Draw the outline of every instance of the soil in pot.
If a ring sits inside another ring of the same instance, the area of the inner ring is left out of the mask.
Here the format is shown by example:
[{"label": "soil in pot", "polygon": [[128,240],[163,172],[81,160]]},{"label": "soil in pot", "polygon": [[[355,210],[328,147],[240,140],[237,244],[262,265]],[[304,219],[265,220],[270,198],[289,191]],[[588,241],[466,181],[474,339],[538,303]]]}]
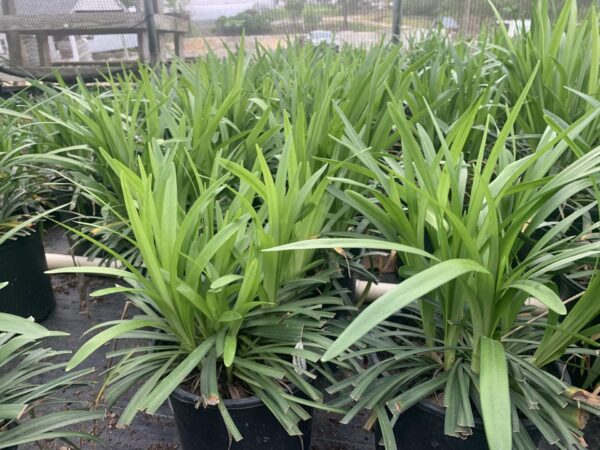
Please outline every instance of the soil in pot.
[{"label": "soil in pot", "polygon": [[46,261],[42,239],[41,232],[34,232],[26,236],[21,236],[14,240],[10,240],[0,246],[0,281],[9,283],[5,288],[0,290],[0,312],[13,314],[23,317],[34,317],[37,322],[45,320],[55,307],[55,300],[49,276],[44,273],[47,269]]},{"label": "soil in pot", "polygon": [[214,406],[195,408],[200,398],[181,389],[177,389],[170,397],[170,402],[173,410],[181,444],[183,450],[290,450],[310,450],[312,419],[299,423],[303,436],[289,436],[285,430],[265,405],[256,397],[231,400],[225,400],[225,404],[234,422],[243,436],[240,442],[230,441],[230,437],[218,408]]}]

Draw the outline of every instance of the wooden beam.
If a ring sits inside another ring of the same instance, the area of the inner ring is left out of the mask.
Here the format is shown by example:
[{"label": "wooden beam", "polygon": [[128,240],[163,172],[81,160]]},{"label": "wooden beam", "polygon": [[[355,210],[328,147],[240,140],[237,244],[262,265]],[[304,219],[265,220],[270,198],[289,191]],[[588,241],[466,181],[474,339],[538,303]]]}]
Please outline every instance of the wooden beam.
[{"label": "wooden beam", "polygon": [[40,66],[47,66],[51,65],[51,59],[50,48],[49,44],[48,35],[37,34],[36,37],[37,42]]},{"label": "wooden beam", "polygon": [[[146,32],[141,31],[137,33],[138,45],[138,57],[141,62],[149,62],[149,57],[148,36]],[[136,0],[136,12],[145,15],[144,0]]]},{"label": "wooden beam", "polygon": [[155,17],[157,31],[162,32],[187,33],[191,31],[191,24],[189,16],[158,14]]},{"label": "wooden beam", "polygon": [[42,78],[46,81],[54,81],[57,79],[56,74],[59,73],[64,80],[68,82],[75,80],[79,76],[85,79],[103,78],[103,76],[109,70],[113,73],[119,73],[123,71],[135,71],[138,67],[138,61],[134,63],[126,62],[118,64],[108,64],[104,62],[97,62],[94,66],[81,65],[77,66],[65,65],[60,66],[54,65],[47,67],[29,67],[21,73],[14,73],[18,70],[11,70],[7,69],[6,71],[14,75],[30,78]]},{"label": "wooden beam", "polygon": [[137,59],[133,59],[129,59],[111,60],[85,61],[61,61],[53,62],[51,65],[55,67],[79,67],[83,68],[85,67],[89,68],[98,67],[114,67],[118,68],[124,65],[129,65],[137,63]]},{"label": "wooden beam", "polygon": [[183,58],[184,48],[184,35],[181,33],[175,33],[174,37],[175,55],[180,58]]},{"label": "wooden beam", "polygon": [[[9,48],[9,60],[12,65],[21,67],[23,64],[23,51],[19,31],[6,31],[7,44]],[[2,0],[2,12],[4,16],[14,15],[16,12],[15,0]]]},{"label": "wooden beam", "polygon": [[[146,30],[146,18],[143,13],[117,12],[81,12],[72,14],[55,14],[43,16],[6,15],[0,16],[0,31],[5,33],[18,32],[32,34],[40,33],[58,35],[99,34],[132,34]],[[190,30],[190,23],[188,18],[164,15],[153,15],[157,32],[186,32]]]},{"label": "wooden beam", "polygon": [[163,14],[164,12],[164,0],[153,0],[154,8],[154,12],[157,14]]}]

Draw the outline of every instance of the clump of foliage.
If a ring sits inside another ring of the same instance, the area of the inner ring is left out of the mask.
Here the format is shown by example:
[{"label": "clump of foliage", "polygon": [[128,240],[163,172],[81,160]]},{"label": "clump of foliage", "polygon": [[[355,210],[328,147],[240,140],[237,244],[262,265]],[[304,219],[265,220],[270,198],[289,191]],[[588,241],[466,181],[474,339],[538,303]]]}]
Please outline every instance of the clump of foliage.
[{"label": "clump of foliage", "polygon": [[262,14],[259,10],[252,9],[240,13],[232,17],[221,16],[215,21],[216,32],[223,35],[238,36],[242,34],[250,35],[267,33],[272,30],[271,23],[268,17]]},{"label": "clump of foliage", "polygon": [[[98,441],[98,439],[85,433],[67,429],[75,425],[105,417],[105,411],[90,411],[83,408],[64,410],[64,406],[75,402],[61,397],[61,392],[66,389],[75,389],[90,384],[83,379],[94,369],[84,369],[67,374],[64,373],[65,362],[55,362],[67,352],[55,350],[41,346],[50,338],[67,335],[66,333],[52,332],[30,320],[7,314],[0,313],[0,368],[2,372],[2,382],[0,386],[0,447],[5,448],[50,439],[66,440],[83,438]],[[38,382],[39,376],[50,377],[48,382]],[[5,284],[0,282],[0,290]]]}]

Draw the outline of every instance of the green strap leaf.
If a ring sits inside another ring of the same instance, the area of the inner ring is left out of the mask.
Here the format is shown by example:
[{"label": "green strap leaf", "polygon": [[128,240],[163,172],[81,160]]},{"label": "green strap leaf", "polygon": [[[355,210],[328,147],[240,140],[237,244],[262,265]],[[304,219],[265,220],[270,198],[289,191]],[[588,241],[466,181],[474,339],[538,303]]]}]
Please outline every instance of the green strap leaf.
[{"label": "green strap leaf", "polygon": [[530,280],[521,280],[510,284],[507,288],[508,289],[512,288],[521,290],[534,297],[545,305],[551,310],[559,314],[563,315],[567,313],[566,308],[559,296],[550,288],[538,282]]},{"label": "green strap leaf", "polygon": [[40,339],[53,336],[67,336],[70,334],[63,332],[55,332],[47,330],[44,326],[36,323],[31,319],[22,318],[11,314],[4,313],[0,313],[0,332],[13,333],[22,335],[32,339]]},{"label": "green strap leaf", "polygon": [[17,235],[20,231],[29,227],[36,222],[41,219],[57,211],[67,205],[61,205],[56,207],[42,212],[34,215],[26,220],[21,222],[16,226],[7,231],[0,236],[0,245],[1,245]]},{"label": "green strap leaf", "polygon": [[60,274],[74,274],[74,273],[105,276],[110,276],[132,280],[135,280],[135,276],[131,273],[127,271],[119,269],[106,267],[79,267],[75,266],[71,267],[56,269],[49,270],[44,273],[51,275]]},{"label": "green strap leaf", "polygon": [[169,396],[184,380],[194,369],[198,367],[206,355],[215,344],[215,337],[213,336],[206,340],[193,351],[166,377],[159,384],[148,397],[145,407],[146,411],[150,414],[154,414],[162,404]]},{"label": "green strap leaf", "polygon": [[159,323],[149,320],[136,320],[134,319],[120,322],[106,330],[101,332],[93,337],[83,344],[79,350],[73,355],[66,368],[67,371],[71,370],[80,364],[99,348],[108,342],[121,336],[129,332],[143,328],[158,328]]},{"label": "green strap leaf", "polygon": [[512,443],[511,404],[509,387],[507,363],[503,345],[498,341],[483,336],[480,342],[480,394],[482,415],[487,440],[490,450],[512,450]]},{"label": "green strap leaf", "polygon": [[489,273],[483,266],[471,260],[461,259],[452,259],[435,265],[415,275],[401,283],[368,306],[342,333],[322,357],[322,361],[327,361],[339,355],[366,334],[378,324],[400,309],[452,280],[470,272]]},{"label": "green strap leaf", "polygon": [[234,274],[230,274],[221,277],[211,283],[210,288],[216,290],[243,279],[244,277],[240,275]]},{"label": "green strap leaf", "polygon": [[5,420],[9,420],[18,419],[28,406],[27,404],[0,404],[0,419]]},{"label": "green strap leaf", "polygon": [[301,241],[272,248],[264,250],[266,252],[292,250],[321,249],[352,248],[386,250],[393,250],[398,252],[414,254],[434,260],[438,259],[429,253],[418,248],[381,240],[373,239],[331,238],[324,238],[322,239],[313,239]]},{"label": "green strap leaf", "polygon": [[230,334],[226,334],[224,341],[223,359],[225,367],[231,367],[235,358],[237,346],[237,336]]}]

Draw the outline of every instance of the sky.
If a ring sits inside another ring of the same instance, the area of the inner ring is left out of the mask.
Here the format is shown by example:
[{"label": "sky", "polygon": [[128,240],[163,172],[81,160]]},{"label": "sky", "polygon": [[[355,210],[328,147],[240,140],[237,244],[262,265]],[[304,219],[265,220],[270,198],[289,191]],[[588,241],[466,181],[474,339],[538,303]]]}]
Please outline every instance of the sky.
[{"label": "sky", "polygon": [[275,0],[191,0],[187,8],[190,13],[193,20],[214,20],[221,16],[232,16],[257,6],[272,6]]}]

